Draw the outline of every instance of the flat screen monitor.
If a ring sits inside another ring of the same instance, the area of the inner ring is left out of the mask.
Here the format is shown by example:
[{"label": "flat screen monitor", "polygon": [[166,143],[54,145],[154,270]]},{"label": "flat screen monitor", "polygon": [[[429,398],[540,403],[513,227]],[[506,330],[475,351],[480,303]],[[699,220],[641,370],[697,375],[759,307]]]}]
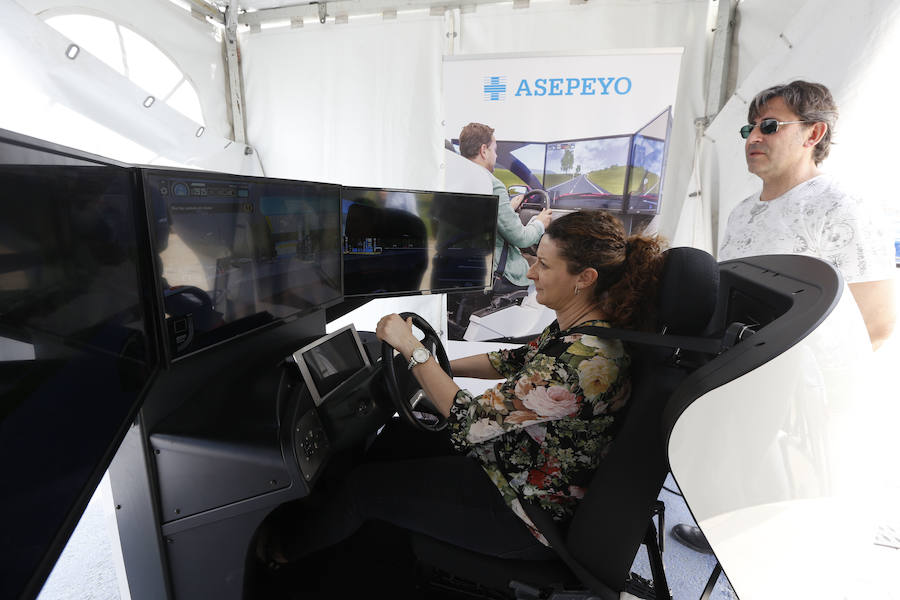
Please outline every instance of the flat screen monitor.
[{"label": "flat screen monitor", "polygon": [[570,209],[604,209],[618,211],[622,209],[629,155],[630,135],[553,142],[547,144],[544,174],[544,188],[550,196],[551,208]]},{"label": "flat screen monitor", "polygon": [[141,293],[142,262],[150,259],[139,224],[145,218],[131,167],[0,129],[0,467],[5,489],[0,495],[0,513],[8,515],[2,527],[0,598],[36,597],[135,413],[156,363],[151,336],[147,336],[149,312]]},{"label": "flat screen monitor", "polygon": [[668,108],[636,132],[633,138],[630,160],[627,213],[636,214],[658,214],[660,207],[660,199],[664,176],[667,151],[667,142],[671,125],[670,111]]},{"label": "flat screen monitor", "polygon": [[489,287],[492,277],[492,259],[497,216],[497,198],[491,195],[349,187],[343,187],[342,194],[344,297],[408,294],[465,290]]},{"label": "flat screen monitor", "polygon": [[334,304],[341,299],[340,186],[336,185],[178,170],[143,170],[143,183],[152,218],[159,285],[163,300],[170,351],[175,359],[267,325]]},{"label": "flat screen monitor", "polygon": [[302,375],[316,406],[322,405],[336,389],[359,373],[368,369],[370,362],[354,326],[350,324],[294,352],[292,356]]},{"label": "flat screen monitor", "polygon": [[546,157],[546,144],[534,142],[497,141],[497,158],[493,174],[508,188],[512,186],[525,186],[529,189],[543,189],[544,165]]}]

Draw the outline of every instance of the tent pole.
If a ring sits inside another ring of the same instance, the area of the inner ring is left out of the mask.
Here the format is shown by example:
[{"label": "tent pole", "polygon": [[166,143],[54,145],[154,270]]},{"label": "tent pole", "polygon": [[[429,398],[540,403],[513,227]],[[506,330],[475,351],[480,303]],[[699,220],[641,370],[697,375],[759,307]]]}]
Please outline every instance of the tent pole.
[{"label": "tent pole", "polygon": [[[712,121],[727,101],[729,81],[732,43],[738,0],[711,0],[718,3],[718,9],[714,34],[706,98],[704,117],[697,120],[698,130],[698,135],[702,135],[706,128]],[[711,238],[713,249],[718,248],[719,212],[717,203],[713,203],[710,207],[711,219]]]},{"label": "tent pole", "polygon": [[705,114],[706,124],[712,121],[725,103],[728,96],[729,71],[737,2],[737,0],[712,0],[719,4],[714,35],[706,99]]},{"label": "tent pole", "polygon": [[230,1],[225,10],[225,28],[224,32],[225,44],[224,58],[228,74],[228,92],[230,97],[231,117],[234,141],[246,145],[246,130],[245,126],[243,90],[241,78],[237,34],[238,17],[236,7],[235,9]]}]

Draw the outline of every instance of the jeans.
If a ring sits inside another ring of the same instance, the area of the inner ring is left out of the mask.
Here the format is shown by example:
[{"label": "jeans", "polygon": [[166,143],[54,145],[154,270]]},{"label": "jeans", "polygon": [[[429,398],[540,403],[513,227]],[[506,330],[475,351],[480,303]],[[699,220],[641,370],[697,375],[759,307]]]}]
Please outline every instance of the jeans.
[{"label": "jeans", "polygon": [[526,526],[504,502],[498,490],[476,460],[465,456],[455,455],[361,464],[351,472],[333,498],[316,508],[307,509],[289,518],[279,532],[282,552],[291,561],[335,544],[349,537],[367,520],[381,520],[411,531],[420,533],[469,550],[498,557],[532,560],[555,558],[555,553],[535,539]]}]

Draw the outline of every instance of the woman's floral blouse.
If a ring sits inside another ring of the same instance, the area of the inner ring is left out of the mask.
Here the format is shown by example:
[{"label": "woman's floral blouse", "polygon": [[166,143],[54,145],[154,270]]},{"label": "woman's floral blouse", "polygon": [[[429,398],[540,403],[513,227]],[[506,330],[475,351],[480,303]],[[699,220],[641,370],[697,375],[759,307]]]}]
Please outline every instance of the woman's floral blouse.
[{"label": "woman's floral blouse", "polygon": [[[595,468],[608,451],[622,409],[630,396],[629,359],[620,341],[560,330],[554,321],[537,339],[522,347],[488,354],[491,364],[506,380],[476,397],[464,390],[458,391],[451,409],[449,423],[454,446],[477,458],[508,504],[542,543],[548,544],[523,512],[518,496],[528,498],[549,512],[556,521],[566,524],[571,518]],[[591,321],[582,325],[609,326],[605,321]]]}]

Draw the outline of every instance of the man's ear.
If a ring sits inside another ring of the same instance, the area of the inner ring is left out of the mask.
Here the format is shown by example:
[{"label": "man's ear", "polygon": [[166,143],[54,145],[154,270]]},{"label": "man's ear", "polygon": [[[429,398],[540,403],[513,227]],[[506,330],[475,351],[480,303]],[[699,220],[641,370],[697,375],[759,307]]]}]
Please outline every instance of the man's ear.
[{"label": "man's ear", "polygon": [[820,142],[826,133],[828,128],[827,124],[823,122],[816,122],[809,131],[807,139],[804,143],[804,146],[814,146],[819,142]]}]

